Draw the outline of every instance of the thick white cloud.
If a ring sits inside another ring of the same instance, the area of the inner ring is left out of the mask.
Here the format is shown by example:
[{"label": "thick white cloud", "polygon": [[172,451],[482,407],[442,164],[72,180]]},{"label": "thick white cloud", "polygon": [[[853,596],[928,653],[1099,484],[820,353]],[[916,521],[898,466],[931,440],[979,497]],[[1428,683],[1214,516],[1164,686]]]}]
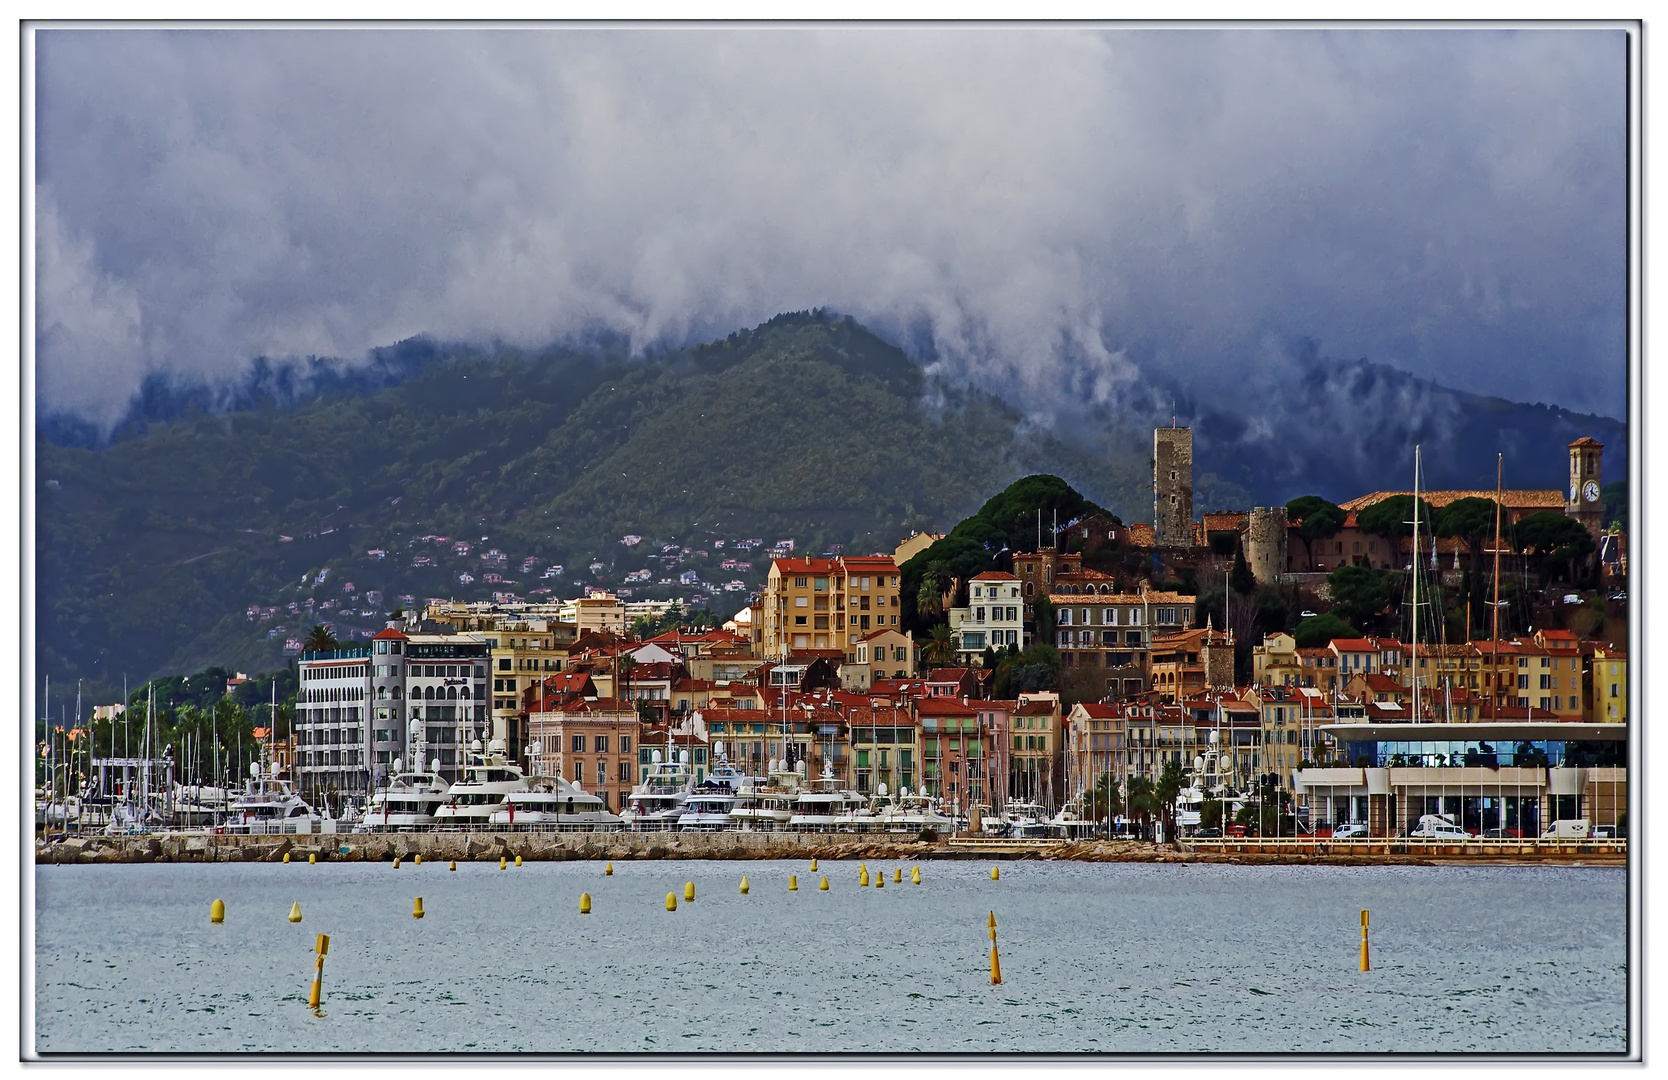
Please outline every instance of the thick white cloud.
[{"label": "thick white cloud", "polygon": [[720,334],[786,310],[828,305],[918,342],[943,372],[1000,391],[1042,421],[1067,407],[1135,401],[1154,372],[1208,396],[1276,342],[1315,337],[1329,355],[1372,357],[1464,388],[1620,414],[1624,391],[1624,37],[1603,31],[1110,31],[992,28],[707,29],[653,30],[40,32],[38,44],[39,361],[42,404],[110,423],[148,370],[226,379],[258,355],[354,355],[414,334],[541,343],[605,326],[643,345]]}]

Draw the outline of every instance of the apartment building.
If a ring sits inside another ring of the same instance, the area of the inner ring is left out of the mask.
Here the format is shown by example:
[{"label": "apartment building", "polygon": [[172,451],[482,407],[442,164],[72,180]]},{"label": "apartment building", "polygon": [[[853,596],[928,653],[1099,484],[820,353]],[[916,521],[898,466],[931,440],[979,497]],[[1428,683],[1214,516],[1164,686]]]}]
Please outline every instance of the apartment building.
[{"label": "apartment building", "polygon": [[528,719],[529,755],[533,773],[542,776],[561,776],[603,799],[609,809],[617,812],[624,807],[635,780],[639,719],[634,703],[612,699],[575,699],[567,700],[554,709],[530,712]]},{"label": "apartment building", "polygon": [[1108,696],[1124,698],[1144,694],[1150,687],[1152,635],[1189,629],[1192,625],[1196,597],[1165,591],[1143,591],[1139,593],[1114,593],[1109,585],[1100,585],[1094,593],[1086,591],[1092,586],[1067,585],[1063,587],[1080,591],[1051,593],[1056,625],[1056,643],[1063,667],[1092,668]]},{"label": "apartment building", "polygon": [[854,644],[873,630],[899,627],[901,611],[897,566],[890,556],[773,559],[760,605],[759,647],[763,656],[776,659],[789,650],[825,649],[854,654]]},{"label": "apartment building", "polygon": [[955,638],[958,659],[969,664],[978,662],[987,648],[1001,650],[1011,646],[1022,650],[1025,645],[1023,629],[1024,609],[1019,578],[1012,574],[990,571],[975,576],[968,584],[968,606],[948,609],[948,624]]}]

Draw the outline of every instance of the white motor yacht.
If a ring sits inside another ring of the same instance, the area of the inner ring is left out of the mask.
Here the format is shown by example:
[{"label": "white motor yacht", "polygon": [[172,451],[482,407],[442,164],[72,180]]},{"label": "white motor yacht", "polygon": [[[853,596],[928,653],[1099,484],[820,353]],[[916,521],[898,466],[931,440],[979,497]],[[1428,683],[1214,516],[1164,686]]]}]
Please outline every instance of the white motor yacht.
[{"label": "white motor yacht", "polygon": [[310,833],[318,830],[321,818],[294,790],[290,782],[270,766],[264,771],[259,763],[250,763],[250,777],[243,792],[230,801],[224,826],[228,833]]},{"label": "white motor yacht", "polygon": [[730,828],[733,824],[731,812],[737,801],[737,795],[725,786],[718,785],[710,786],[704,782],[686,801],[677,820],[678,829],[687,830],[714,831]]},{"label": "white motor yacht", "polygon": [[374,792],[364,815],[354,826],[357,832],[427,829],[435,824],[437,809],[447,801],[452,786],[438,774],[438,759],[428,771],[400,771],[398,762],[385,784]]},{"label": "white motor yacht", "polygon": [[674,760],[664,760],[661,751],[654,750],[651,757],[652,769],[643,782],[633,789],[628,799],[628,807],[620,814],[625,823],[639,829],[669,828],[675,826],[683,811],[684,804],[693,792],[693,775],[689,762],[689,750],[680,751]]},{"label": "white motor yacht", "polygon": [[762,783],[756,782],[742,786],[736,793],[734,804],[729,813],[732,823],[743,830],[772,830],[786,825],[792,817],[800,788],[800,774],[786,768],[786,763],[773,760],[767,765],[767,775]]},{"label": "white motor yacht", "polygon": [[[886,800],[886,804],[877,815],[879,827],[890,832],[918,833],[924,829],[932,829],[948,835],[954,824],[950,818],[939,811],[936,800],[923,792],[912,792],[904,785],[895,797]],[[884,784],[880,793],[885,796]]]},{"label": "white motor yacht", "polygon": [[475,739],[469,746],[471,760],[466,764],[463,777],[451,785],[444,799],[434,810],[434,823],[437,828],[479,828],[489,825],[493,814],[503,808],[509,794],[527,792],[531,788],[521,768],[507,760],[504,741],[495,739],[489,742],[485,754],[481,754],[481,742]]},{"label": "white motor yacht", "polygon": [[552,827],[581,830],[610,830],[622,826],[622,818],[608,810],[603,799],[558,776],[550,780],[539,779],[534,781],[530,790],[509,793],[501,809],[493,811],[489,821],[492,826],[522,829],[547,828]]},{"label": "white motor yacht", "polygon": [[825,760],[823,774],[805,784],[798,797],[795,811],[788,822],[790,826],[800,828],[824,829],[862,829],[870,827],[874,820],[869,808],[868,799],[859,793],[844,786],[843,782],[833,775],[831,764]]},{"label": "white motor yacht", "polygon": [[214,825],[225,817],[229,810],[230,800],[228,793],[224,788],[196,784],[186,785],[176,784],[173,791],[172,814],[174,826],[184,828]]},{"label": "white motor yacht", "polygon": [[1009,824],[1009,835],[1020,838],[1032,838],[1056,836],[1058,834],[1049,823],[1045,808],[1035,802],[1011,801],[1007,804],[1006,813]]},{"label": "white motor yacht", "polygon": [[1064,808],[1046,822],[1052,830],[1056,830],[1055,834],[1070,839],[1092,834],[1098,828],[1098,823],[1082,817],[1074,807],[1069,806]]}]

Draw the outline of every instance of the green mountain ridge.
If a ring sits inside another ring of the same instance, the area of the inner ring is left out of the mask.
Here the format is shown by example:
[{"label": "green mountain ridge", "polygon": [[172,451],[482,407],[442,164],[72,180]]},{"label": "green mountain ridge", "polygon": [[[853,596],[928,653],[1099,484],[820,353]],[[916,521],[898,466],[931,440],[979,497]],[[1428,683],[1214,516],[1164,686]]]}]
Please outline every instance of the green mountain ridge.
[{"label": "green mountain ridge", "polygon": [[[1018,414],[987,394],[954,392],[941,410],[927,406],[921,368],[852,320],[818,312],[780,316],[751,331],[644,361],[571,352],[454,349],[408,380],[372,393],[316,398],[297,407],[184,417],[98,450],[59,446],[37,436],[37,659],[55,682],[84,678],[99,692],[161,673],[221,664],[255,672],[282,663],[282,643],[319,619],[373,627],[402,594],[484,600],[495,590],[575,595],[580,581],[617,587],[627,571],[649,569],[654,547],[674,541],[692,550],[682,564],[711,581],[737,539],[793,537],[799,552],[888,550],[911,530],[945,531],[1017,477],[1038,471],[1062,476],[1100,505],[1136,518],[1149,498],[1144,461],[1108,462],[1023,428]],[[457,557],[422,538],[441,535],[504,551],[503,582],[488,583],[477,552]],[[339,609],[289,612],[289,603],[349,600],[340,587],[355,583],[351,619]],[[767,563],[754,555],[747,570],[721,572],[757,589]],[[555,580],[518,570],[528,558],[566,568]],[[722,594],[712,605],[741,607],[743,594]],[[618,542],[628,532],[647,538],[629,549]],[[373,588],[383,594],[379,606],[362,599]],[[253,618],[250,606],[280,611]]]}]

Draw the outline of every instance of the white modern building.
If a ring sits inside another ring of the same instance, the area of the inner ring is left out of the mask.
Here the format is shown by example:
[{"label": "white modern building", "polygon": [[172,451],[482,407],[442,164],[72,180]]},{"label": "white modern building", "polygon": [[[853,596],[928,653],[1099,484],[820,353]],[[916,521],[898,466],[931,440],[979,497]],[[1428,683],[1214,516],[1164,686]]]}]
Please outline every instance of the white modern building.
[{"label": "white modern building", "polygon": [[968,584],[968,606],[951,608],[948,614],[949,626],[956,639],[959,662],[969,663],[977,660],[988,646],[999,651],[1010,645],[1020,649],[1025,647],[1023,628],[1024,604],[1020,594],[1020,581],[1015,575],[990,570],[975,577]]}]

